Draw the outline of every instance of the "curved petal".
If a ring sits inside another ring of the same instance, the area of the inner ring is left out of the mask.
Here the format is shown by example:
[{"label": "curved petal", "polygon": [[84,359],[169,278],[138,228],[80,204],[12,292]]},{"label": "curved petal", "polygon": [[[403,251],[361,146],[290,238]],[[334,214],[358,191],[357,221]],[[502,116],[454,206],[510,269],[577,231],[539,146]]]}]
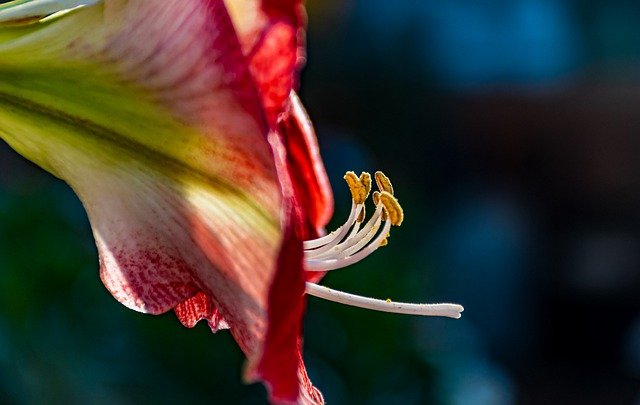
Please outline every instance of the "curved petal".
[{"label": "curved petal", "polygon": [[302,241],[300,237],[302,222],[300,216],[292,213],[291,222],[287,228],[278,262],[278,269],[270,290],[268,314],[269,323],[262,352],[258,361],[250,366],[247,376],[265,381],[272,399],[279,403],[323,404],[324,400],[319,390],[313,386],[307,374],[302,357],[302,342],[301,335],[303,314],[305,309],[304,289],[305,275],[301,270],[303,266]]},{"label": "curved petal", "polygon": [[305,237],[308,227],[297,199],[288,164],[288,156],[282,133],[274,130],[269,137],[274,153],[275,162],[283,188],[283,224],[284,234],[277,262],[277,270],[269,290],[268,323],[263,350],[251,359],[245,375],[249,381],[260,380],[264,381],[269,391],[270,398],[274,403],[289,404],[323,404],[324,400],[320,392],[310,383],[301,354],[302,348],[301,332],[302,328],[302,320],[305,307],[305,273],[303,265],[303,255],[302,242]]},{"label": "curved petal", "polygon": [[304,62],[304,33],[305,13],[301,0],[225,0],[245,54],[249,55],[252,73],[265,99],[264,104],[278,114],[272,114],[270,122],[278,117],[278,128],[283,135],[286,145],[289,168],[298,202],[302,204],[310,225],[310,236],[322,231],[333,214],[333,199],[330,185],[320,156],[315,134],[305,110],[295,92],[297,73]]},{"label": "curved petal", "polygon": [[192,328],[201,320],[207,320],[209,326],[214,334],[221,329],[229,329],[229,326],[221,314],[217,309],[209,296],[202,292],[198,292],[197,294],[177,305],[174,309],[176,315],[180,321],[185,327]]},{"label": "curved petal", "polygon": [[144,312],[161,313],[177,305],[194,306],[193,296],[201,290],[228,323],[241,348],[251,357],[261,350],[264,341],[269,288],[275,273],[281,238],[281,191],[268,142],[260,99],[223,1],[173,1],[156,2],[144,1],[119,2],[113,1],[75,11],[63,17],[19,32],[7,27],[0,46],[0,136],[19,152],[68,182],[83,201],[90,219],[100,254],[102,280],[115,297],[128,307]]},{"label": "curved petal", "polygon": [[297,88],[297,74],[305,59],[304,40],[304,30],[305,14],[303,5],[301,0],[225,0],[228,9],[239,36],[243,51],[248,59],[251,72],[259,89],[269,125],[274,127],[280,113],[284,111],[284,106],[292,89]]},{"label": "curved petal", "polygon": [[[3,134],[16,149],[39,147],[49,156],[48,164],[73,187],[87,209],[101,257],[101,276],[114,296],[130,308],[149,313],[163,312],[190,297],[198,290],[205,291],[230,325],[237,330],[240,345],[250,355],[261,348],[266,327],[267,294],[275,266],[268,261],[278,255],[281,227],[244,194],[203,178],[195,177],[189,170],[177,165],[167,168],[151,163],[134,151],[104,142],[100,143],[101,151],[95,151],[92,129],[75,127],[56,116],[25,111],[2,100],[0,110]],[[55,144],[46,140],[55,139]]]},{"label": "curved petal", "polygon": [[[321,403],[323,398],[309,382],[299,351],[304,285],[301,240],[326,223],[332,200],[310,125],[296,96],[288,100],[301,59],[302,7],[299,1],[237,1],[232,21],[222,0],[165,1],[161,2],[108,0],[102,4],[75,10],[63,17],[23,27],[1,29],[0,38],[0,136],[22,154],[69,183],[85,203],[100,255],[102,281],[117,299],[132,309],[158,314],[174,307],[180,320],[188,327],[205,318],[214,331],[227,326],[252,363],[253,376],[266,380],[273,401]],[[247,26],[238,20],[238,8],[254,5],[257,25]],[[268,142],[266,135],[279,119],[282,133],[272,132]]]},{"label": "curved petal", "polygon": [[322,161],[315,133],[310,120],[303,106],[295,92],[291,92],[289,99],[288,109],[279,123],[279,129],[286,143],[288,169],[297,201],[302,207],[302,211],[305,216],[304,221],[307,226],[307,233],[303,239],[313,239],[323,232],[324,228],[332,217],[334,204],[331,186]]},{"label": "curved petal", "polygon": [[[87,7],[17,39],[0,44],[1,73],[0,93],[10,117],[3,122],[5,129],[13,122],[17,128],[8,128],[4,138],[26,156],[69,182],[85,200],[93,198],[87,206],[90,216],[94,210],[94,229],[101,229],[99,244],[110,248],[109,240],[124,240],[123,231],[144,227],[154,218],[146,218],[140,225],[133,220],[149,213],[145,205],[152,201],[164,201],[171,209],[187,198],[197,198],[202,205],[210,196],[187,196],[194,179],[224,197],[235,194],[255,205],[254,210],[274,223],[279,223],[280,190],[251,77],[222,1],[110,2],[97,6]],[[104,166],[78,177],[82,152],[106,157],[107,163],[122,170],[114,175],[112,189],[108,196],[92,198],[104,191],[88,175],[100,176],[109,171]],[[126,216],[118,225],[102,226],[96,222],[110,221],[110,216],[97,213],[116,211],[111,207],[121,207]],[[37,127],[19,131],[20,114],[27,120],[51,121],[51,128]],[[234,222],[243,222],[246,215],[228,208],[227,221],[218,221],[233,229]],[[126,198],[140,206],[138,213],[114,200]],[[118,255],[103,258],[103,264],[111,264]],[[264,256],[275,262],[276,248]],[[172,183],[168,190],[163,189],[164,182]],[[51,135],[57,124],[60,134]],[[134,250],[149,247],[137,244]],[[197,217],[190,220],[212,221]]]},{"label": "curved petal", "polygon": [[195,0],[186,3],[174,0],[160,2],[134,1],[129,2],[113,1],[79,10],[58,20],[42,25],[41,29],[0,45],[1,71],[5,79],[0,84],[0,94],[36,102],[40,108],[63,111],[68,115],[111,130],[131,144],[188,164],[195,170],[214,174],[221,179],[230,179],[238,189],[251,189],[255,198],[275,216],[279,215],[275,201],[280,198],[259,98],[249,69],[222,1]]}]

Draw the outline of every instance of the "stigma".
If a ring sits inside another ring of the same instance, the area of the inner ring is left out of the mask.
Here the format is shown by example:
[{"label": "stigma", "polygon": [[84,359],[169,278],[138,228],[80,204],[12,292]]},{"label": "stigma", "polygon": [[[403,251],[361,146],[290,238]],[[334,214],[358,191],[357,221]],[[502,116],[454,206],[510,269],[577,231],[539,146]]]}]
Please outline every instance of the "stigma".
[{"label": "stigma", "polygon": [[[305,270],[311,272],[324,272],[343,268],[359,262],[387,243],[390,234],[391,226],[400,226],[404,218],[403,210],[394,194],[393,187],[388,177],[379,171],[373,176],[378,189],[372,193],[372,176],[365,171],[358,176],[354,172],[350,171],[345,174],[344,178],[350,190],[352,199],[351,211],[345,223],[330,234],[316,239],[304,241],[304,262]],[[306,294],[348,305],[384,312],[431,316],[442,316],[458,319],[464,309],[461,305],[448,303],[430,304],[420,304],[396,302],[389,299],[384,300],[365,297],[334,290],[311,282],[306,282]],[[371,194],[375,209],[366,222],[365,203]]]}]

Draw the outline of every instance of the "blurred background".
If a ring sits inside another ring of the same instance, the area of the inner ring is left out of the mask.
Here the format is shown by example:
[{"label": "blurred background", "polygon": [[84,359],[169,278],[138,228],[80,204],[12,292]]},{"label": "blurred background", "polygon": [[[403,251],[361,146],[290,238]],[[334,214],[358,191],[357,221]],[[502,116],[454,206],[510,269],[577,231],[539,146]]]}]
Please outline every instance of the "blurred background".
[{"label": "blurred background", "polygon": [[[302,78],[302,97],[313,119],[336,196],[336,227],[347,217],[350,200],[341,178],[346,170],[383,170],[392,180],[406,215],[405,224],[391,233],[390,245],[356,266],[326,276],[325,285],[369,296],[416,302],[454,301],[466,306],[462,320],[416,318],[368,312],[310,298],[305,326],[305,356],[310,376],[330,404],[640,404],[640,6],[637,1],[505,0],[309,0],[308,63]],[[244,358],[227,332],[212,335],[204,323],[192,330],[182,328],[172,313],[158,317],[140,315],[121,306],[105,290],[98,279],[96,252],[82,205],[66,185],[39,170],[2,144],[0,148],[0,404],[64,403],[77,404],[265,403],[264,388],[240,383]]]}]

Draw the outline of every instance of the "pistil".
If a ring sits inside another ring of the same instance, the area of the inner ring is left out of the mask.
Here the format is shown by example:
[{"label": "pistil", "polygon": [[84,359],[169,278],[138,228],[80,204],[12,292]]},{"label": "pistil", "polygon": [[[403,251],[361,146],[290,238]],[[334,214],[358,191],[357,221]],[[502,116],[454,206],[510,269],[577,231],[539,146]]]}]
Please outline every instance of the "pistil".
[{"label": "pistil", "polygon": [[457,319],[461,317],[461,313],[464,309],[461,305],[448,303],[428,304],[419,304],[395,302],[390,300],[382,300],[359,296],[332,289],[314,283],[306,282],[306,290],[308,294],[331,301],[361,308],[384,312],[426,316],[442,316]]}]

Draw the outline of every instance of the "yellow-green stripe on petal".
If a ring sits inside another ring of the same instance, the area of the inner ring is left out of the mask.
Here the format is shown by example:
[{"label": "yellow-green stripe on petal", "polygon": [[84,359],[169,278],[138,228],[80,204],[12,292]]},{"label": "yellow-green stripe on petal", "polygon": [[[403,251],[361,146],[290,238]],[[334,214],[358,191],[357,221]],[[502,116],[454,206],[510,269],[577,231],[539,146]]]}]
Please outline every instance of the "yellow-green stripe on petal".
[{"label": "yellow-green stripe on petal", "polygon": [[[119,143],[126,141],[184,162],[200,171],[221,173],[225,177],[252,184],[257,197],[267,200],[274,197],[261,195],[270,187],[243,169],[257,165],[262,172],[271,174],[270,183],[274,180],[270,151],[257,122],[232,95],[239,90],[231,84],[228,89],[220,88],[226,78],[215,66],[201,72],[199,77],[191,75],[191,65],[206,56],[207,46],[194,44],[187,49],[167,32],[164,44],[168,52],[181,56],[186,60],[168,59],[157,52],[142,55],[123,39],[141,30],[142,22],[130,17],[109,16],[109,4],[84,8],[52,24],[43,24],[42,29],[11,42],[0,44],[0,73],[5,79],[0,84],[0,96],[13,99],[32,108],[47,110],[54,114],[61,113],[78,121],[106,128],[119,135]],[[240,142],[251,142],[251,147],[238,151]],[[207,87],[219,90],[213,95],[206,93]],[[135,26],[130,34],[127,22]],[[235,165],[225,164],[233,158]],[[144,40],[139,32],[136,40]]]},{"label": "yellow-green stripe on petal", "polygon": [[[157,314],[176,307],[179,320],[191,327],[204,316],[216,329],[226,326],[253,364],[260,364],[259,373],[248,375],[266,380],[272,401],[294,401],[303,397],[320,404],[322,397],[310,383],[300,356],[299,335],[304,296],[304,272],[299,227],[315,231],[326,223],[331,197],[311,126],[292,92],[301,58],[303,8],[301,1],[235,0],[36,0],[11,2],[0,7],[0,137],[21,154],[67,182],[79,196],[87,210],[98,249],[101,279],[116,299],[134,310]],[[309,211],[308,224],[298,224],[297,209]]]},{"label": "yellow-green stripe on petal", "polygon": [[[240,344],[249,353],[259,346],[265,332],[267,296],[281,242],[281,193],[259,101],[240,47],[228,45],[237,39],[223,2],[212,2],[205,8],[202,1],[109,1],[77,8],[68,13],[18,26],[0,25],[0,137],[20,153],[70,184],[86,206],[99,250],[102,280],[115,297],[130,308],[149,313],[161,313],[203,290],[235,330]],[[82,2],[12,2],[12,8],[0,7],[0,21],[51,15],[53,3],[70,8]]]}]

